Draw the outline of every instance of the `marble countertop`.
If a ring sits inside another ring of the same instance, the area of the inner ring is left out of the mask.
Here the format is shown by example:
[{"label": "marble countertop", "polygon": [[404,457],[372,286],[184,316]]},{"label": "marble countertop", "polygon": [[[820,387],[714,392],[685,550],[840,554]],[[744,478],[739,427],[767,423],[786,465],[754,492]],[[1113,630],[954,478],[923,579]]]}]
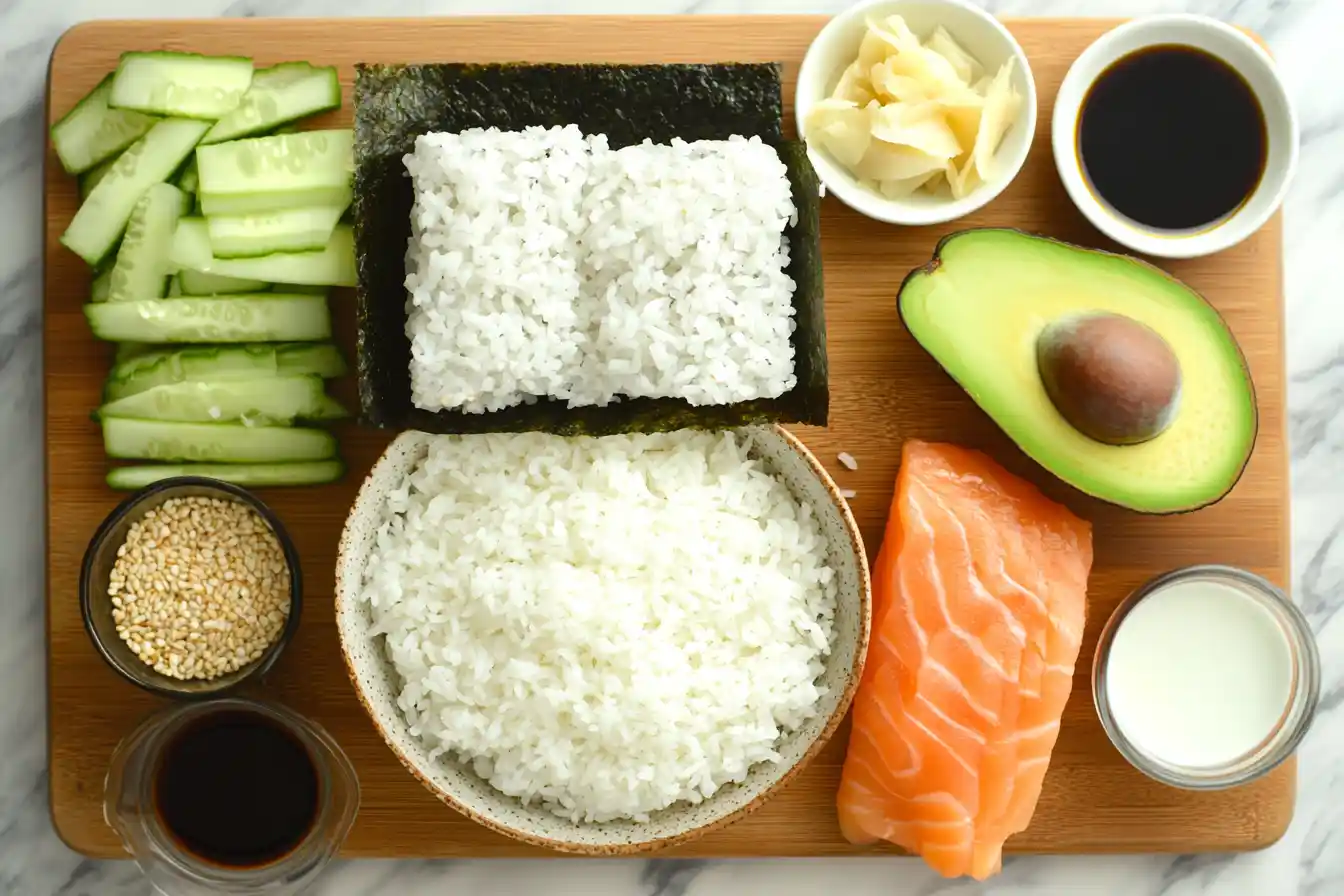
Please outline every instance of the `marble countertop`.
[{"label": "marble countertop", "polygon": [[[1344,445],[1344,305],[1339,303],[1337,263],[1344,233],[1344,111],[1339,85],[1344,83],[1344,4],[1336,0],[978,0],[1002,16],[1130,15],[1182,11],[1203,13],[1252,28],[1265,37],[1279,60],[1302,121],[1302,164],[1286,205],[1288,358],[1293,499],[1293,591],[1318,633],[1325,668],[1321,714],[1300,752],[1300,790],[1295,820],[1283,840],[1266,851],[1238,856],[1027,857],[1011,859],[992,883],[946,882],[913,859],[749,861],[348,861],[335,866],[314,889],[315,896],[419,896],[423,894],[666,896],[760,893],[789,896],[843,889],[847,896],[937,894],[1164,896],[1323,896],[1344,891],[1344,624],[1338,612],[1344,605],[1344,479],[1339,474]],[[40,284],[42,109],[47,59],[63,30],[85,19],[181,16],[299,16],[641,11],[663,13],[835,12],[845,0],[400,0],[0,0],[0,133],[0,352],[0,508],[0,642],[0,892],[17,896],[137,896],[149,892],[132,863],[87,861],[57,840],[48,818],[44,736]]]}]

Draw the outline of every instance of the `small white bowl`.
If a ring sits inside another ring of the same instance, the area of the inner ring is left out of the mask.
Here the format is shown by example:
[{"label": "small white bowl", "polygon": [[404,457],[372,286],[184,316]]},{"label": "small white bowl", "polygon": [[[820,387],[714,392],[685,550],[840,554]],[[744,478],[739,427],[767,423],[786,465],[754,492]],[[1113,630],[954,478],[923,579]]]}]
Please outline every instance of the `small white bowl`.
[{"label": "small white bowl", "polygon": [[[1133,251],[1157,257],[1188,258],[1212,254],[1237,244],[1259,229],[1281,205],[1296,167],[1299,149],[1298,124],[1288,93],[1269,54],[1249,36],[1235,28],[1206,16],[1177,14],[1139,18],[1111,30],[1091,44],[1072,64],[1056,97],[1052,121],[1052,147],[1058,173],[1073,202],[1099,231]],[[1140,225],[1101,201],[1089,186],[1078,151],[1077,132],[1081,107],[1094,81],[1116,61],[1146,47],[1171,44],[1195,47],[1223,60],[1243,77],[1256,96],[1264,114],[1267,133],[1267,156],[1264,174],[1250,198],[1230,216],[1210,226],[1190,230],[1170,231]]]},{"label": "small white bowl", "polygon": [[944,26],[952,37],[992,75],[1010,58],[1015,59],[1013,83],[1023,100],[1018,115],[995,153],[996,176],[959,200],[920,191],[903,199],[890,199],[861,184],[858,179],[823,150],[808,146],[808,158],[827,190],[856,211],[882,222],[910,225],[930,225],[954,220],[976,211],[998,196],[1017,175],[1028,155],[1035,131],[1037,114],[1036,86],[1026,54],[1004,25],[987,12],[962,0],[865,0],[834,16],[811,43],[800,68],[795,97],[795,112],[799,138],[803,138],[805,117],[817,102],[829,97],[845,68],[854,61],[869,18],[900,14],[914,33],[924,40],[938,25]]}]

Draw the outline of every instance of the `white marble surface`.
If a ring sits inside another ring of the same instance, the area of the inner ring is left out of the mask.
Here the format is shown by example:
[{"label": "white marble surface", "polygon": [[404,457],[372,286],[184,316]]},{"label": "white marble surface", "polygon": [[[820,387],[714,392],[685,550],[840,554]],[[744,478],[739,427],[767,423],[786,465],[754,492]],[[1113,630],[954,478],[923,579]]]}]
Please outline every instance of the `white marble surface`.
[{"label": "white marble surface", "polygon": [[[1344,483],[1339,475],[1344,446],[1344,313],[1336,268],[1344,240],[1344,44],[1344,1],[1331,0],[981,0],[999,15],[1126,15],[1183,10],[1208,14],[1258,30],[1272,45],[1297,104],[1303,129],[1302,166],[1287,204],[1288,336],[1292,444],[1294,590],[1319,635],[1326,683],[1320,718],[1300,753],[1301,785],[1296,819],[1283,841],[1266,851],[1235,857],[1041,857],[1010,859],[1002,875],[987,885],[942,881],[913,859],[764,862],[371,862],[342,862],[314,888],[319,896],[338,896],[585,893],[594,896],[709,896],[764,893],[787,896],[839,891],[847,896],[982,893],[1045,896],[1197,896],[1325,896],[1344,892],[1344,622],[1337,612],[1344,604]],[[84,19],[114,17],[423,14],[647,11],[665,13],[833,12],[847,0],[409,0],[0,0],[0,204],[0,509],[0,770],[0,892],[12,896],[130,896],[149,892],[131,863],[86,861],[59,843],[48,822],[44,730],[41,492],[40,276],[42,105],[48,55],[62,30]]]}]

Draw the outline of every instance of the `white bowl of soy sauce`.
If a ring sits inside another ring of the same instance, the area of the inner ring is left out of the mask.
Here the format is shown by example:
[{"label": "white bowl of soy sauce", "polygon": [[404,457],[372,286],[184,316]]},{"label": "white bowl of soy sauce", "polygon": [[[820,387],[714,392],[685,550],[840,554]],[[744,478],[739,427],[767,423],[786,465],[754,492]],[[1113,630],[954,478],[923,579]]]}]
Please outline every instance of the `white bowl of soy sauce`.
[{"label": "white bowl of soy sauce", "polygon": [[1184,258],[1207,255],[1236,245],[1264,225],[1281,205],[1297,164],[1299,139],[1297,122],[1288,94],[1269,54],[1250,36],[1215,19],[1191,15],[1165,15],[1137,19],[1111,30],[1088,47],[1071,66],[1057,95],[1052,121],[1052,146],[1058,172],[1073,202],[1100,232],[1136,252],[1159,257]]}]

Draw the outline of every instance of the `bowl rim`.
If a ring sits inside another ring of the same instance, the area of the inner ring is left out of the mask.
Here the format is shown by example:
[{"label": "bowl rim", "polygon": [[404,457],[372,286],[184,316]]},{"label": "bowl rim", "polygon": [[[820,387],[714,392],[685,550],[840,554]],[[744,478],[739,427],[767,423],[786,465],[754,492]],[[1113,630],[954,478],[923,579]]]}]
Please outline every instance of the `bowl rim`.
[{"label": "bowl rim", "polygon": [[[246,488],[210,477],[187,475],[164,478],[143,487],[121,500],[99,525],[90,539],[81,562],[78,589],[81,617],[85,630],[97,653],[124,680],[152,694],[188,702],[204,701],[235,693],[272,669],[297,631],[301,616],[303,588],[301,563],[296,547],[280,519],[266,503]],[[220,491],[243,503],[262,517],[276,535],[290,573],[290,608],[285,625],[272,643],[246,673],[227,685],[195,691],[182,691],[166,683],[172,680],[148,666],[156,681],[141,681],[130,675],[101,638],[94,625],[93,588],[92,577],[95,560],[114,527],[133,512],[146,500],[168,489],[182,486],[199,487]]]},{"label": "bowl rim", "polygon": [[[800,66],[794,92],[794,115],[798,139],[804,143],[809,161],[825,188],[847,206],[865,216],[885,223],[912,226],[944,224],[970,215],[992,202],[1014,182],[1030,156],[1035,140],[1039,113],[1036,82],[1029,57],[1008,28],[993,14],[964,0],[860,0],[831,17],[809,44]],[[916,2],[927,5],[960,9],[980,20],[999,36],[1016,62],[1026,86],[1022,107],[1014,124],[1026,128],[1021,151],[1007,162],[996,183],[986,182],[964,197],[926,206],[916,206],[876,194],[861,186],[855,177],[834,161],[807,143],[804,137],[804,120],[811,106],[805,109],[797,85],[814,82],[819,48],[835,41],[837,32],[866,12],[877,7],[892,7],[894,13],[903,2]]]},{"label": "bowl rim", "polygon": [[631,856],[684,844],[727,826],[755,812],[813,762],[847,716],[863,676],[871,633],[872,601],[871,573],[861,533],[848,505],[829,473],[800,439],[777,423],[765,427],[782,437],[792,451],[800,455],[823,486],[840,515],[859,574],[859,628],[852,665],[837,705],[807,749],[777,780],[744,806],[702,825],[666,837],[626,842],[591,844],[543,836],[510,826],[477,812],[428,780],[401,750],[378,721],[356,673],[347,644],[343,610],[344,559],[349,547],[350,523],[367,490],[371,490],[374,475],[384,463],[390,463],[392,448],[407,438],[435,437],[431,434],[405,430],[390,443],[367,474],[351,506],[338,544],[334,590],[334,610],[341,657],[357,699],[382,740],[411,775],[442,803],[489,829],[523,843],[567,854],[595,856]]}]

